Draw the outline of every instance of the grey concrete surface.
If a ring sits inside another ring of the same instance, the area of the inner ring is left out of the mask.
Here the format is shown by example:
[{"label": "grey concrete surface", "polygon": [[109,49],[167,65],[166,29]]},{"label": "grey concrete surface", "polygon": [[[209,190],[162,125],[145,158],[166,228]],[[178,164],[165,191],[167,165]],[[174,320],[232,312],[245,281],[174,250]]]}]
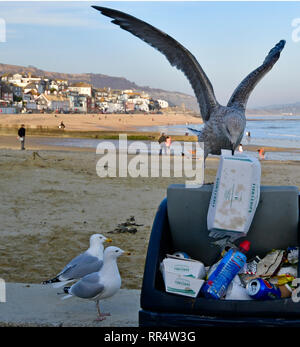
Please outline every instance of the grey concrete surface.
[{"label": "grey concrete surface", "polygon": [[110,312],[111,316],[100,322],[96,321],[97,313],[95,302],[77,298],[72,298],[61,301],[62,295],[57,295],[58,292],[62,292],[61,288],[55,289],[47,285],[16,283],[6,283],[6,302],[0,302],[0,326],[64,326],[68,327],[75,326],[82,327],[86,326],[105,327],[138,327],[138,312],[140,308],[140,290],[134,290],[120,289],[116,295],[100,302],[100,307],[102,312]]}]

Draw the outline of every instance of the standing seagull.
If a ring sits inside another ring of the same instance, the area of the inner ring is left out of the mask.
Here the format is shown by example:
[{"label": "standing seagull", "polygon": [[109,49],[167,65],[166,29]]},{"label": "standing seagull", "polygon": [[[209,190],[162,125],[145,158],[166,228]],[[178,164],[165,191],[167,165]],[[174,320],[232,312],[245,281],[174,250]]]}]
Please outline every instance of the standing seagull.
[{"label": "standing seagull", "polygon": [[129,252],[125,252],[121,249],[117,247],[111,246],[105,249],[104,253],[103,266],[100,271],[92,273],[87,275],[70,287],[65,287],[64,291],[67,295],[62,298],[65,299],[75,296],[80,298],[92,300],[96,301],[97,308],[98,312],[98,320],[104,320],[106,315],[108,317],[111,313],[100,313],[99,300],[113,296],[121,287],[121,279],[117,264],[117,258],[123,254],[131,255]]},{"label": "standing seagull", "polygon": [[92,6],[104,15],[113,19],[112,23],[119,25],[121,28],[131,33],[144,41],[164,54],[171,65],[176,67],[183,72],[189,81],[194,91],[199,105],[202,118],[205,124],[202,131],[196,131],[197,133],[199,142],[204,142],[204,159],[210,154],[221,155],[221,149],[227,149],[232,150],[232,154],[241,142],[246,125],[245,110],[248,99],[251,93],[257,84],[273,66],[280,57],[280,53],[285,45],[285,41],[281,40],[269,53],[265,59],[262,65],[248,75],[240,84],[236,89],[228,102],[227,106],[223,106],[218,103],[214,94],[213,87],[205,73],[196,59],[187,49],[174,39],[165,33],[143,21],[125,13],[104,7]]},{"label": "standing seagull", "polygon": [[103,264],[103,253],[104,249],[103,242],[111,242],[112,240],[100,234],[93,234],[90,238],[90,247],[83,253],[82,253],[70,261],[58,275],[53,278],[49,280],[44,281],[43,284],[55,283],[53,285],[54,288],[62,287],[68,283],[81,278],[90,273],[100,270]]}]

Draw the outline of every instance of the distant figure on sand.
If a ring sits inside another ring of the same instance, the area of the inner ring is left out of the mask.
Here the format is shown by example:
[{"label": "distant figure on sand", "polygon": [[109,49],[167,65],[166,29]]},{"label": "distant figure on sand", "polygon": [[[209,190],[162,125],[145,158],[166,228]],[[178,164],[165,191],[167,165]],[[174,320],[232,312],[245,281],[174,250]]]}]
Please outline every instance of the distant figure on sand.
[{"label": "distant figure on sand", "polygon": [[169,154],[171,143],[171,138],[172,137],[168,136],[166,138],[166,148]]},{"label": "distant figure on sand", "polygon": [[250,131],[247,131],[246,134],[246,136],[250,138],[251,136],[251,135]]},{"label": "distant figure on sand", "polygon": [[265,152],[264,148],[260,148],[258,151],[259,155],[259,159],[261,160],[265,159]]},{"label": "distant figure on sand", "polygon": [[160,146],[159,156],[160,155],[162,155],[163,150],[165,154],[166,152],[166,139],[167,139],[164,132],[163,134],[162,132],[162,134],[159,139],[158,142]]},{"label": "distant figure on sand", "polygon": [[238,150],[238,151],[242,153],[243,152],[243,148],[242,144],[240,144]]},{"label": "distant figure on sand", "polygon": [[25,150],[25,135],[26,131],[24,125],[25,124],[22,124],[18,131],[18,139],[20,140],[21,144],[21,150]]},{"label": "distant figure on sand", "polygon": [[60,129],[64,129],[65,127],[64,123],[63,122],[62,120],[59,126]]}]

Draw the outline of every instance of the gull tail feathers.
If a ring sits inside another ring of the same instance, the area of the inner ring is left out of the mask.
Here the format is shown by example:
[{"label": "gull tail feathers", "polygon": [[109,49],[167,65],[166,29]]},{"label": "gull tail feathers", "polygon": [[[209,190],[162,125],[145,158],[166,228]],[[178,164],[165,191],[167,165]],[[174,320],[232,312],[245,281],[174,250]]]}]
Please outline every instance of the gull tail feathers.
[{"label": "gull tail feathers", "polygon": [[63,290],[65,292],[60,294],[68,294],[66,295],[65,296],[61,298],[61,300],[65,300],[72,297],[73,295],[69,293],[69,291],[71,287],[64,287]]},{"label": "gull tail feathers", "polygon": [[69,295],[65,295],[65,296],[61,298],[61,300],[65,300],[70,298],[73,297],[72,295],[68,294]]},{"label": "gull tail feathers", "polygon": [[63,288],[65,294],[69,294],[69,289],[72,287],[69,286],[67,286]]},{"label": "gull tail feathers", "polygon": [[58,282],[61,281],[57,278],[59,277],[54,277],[54,278],[47,280],[43,281],[42,284],[44,285]]}]

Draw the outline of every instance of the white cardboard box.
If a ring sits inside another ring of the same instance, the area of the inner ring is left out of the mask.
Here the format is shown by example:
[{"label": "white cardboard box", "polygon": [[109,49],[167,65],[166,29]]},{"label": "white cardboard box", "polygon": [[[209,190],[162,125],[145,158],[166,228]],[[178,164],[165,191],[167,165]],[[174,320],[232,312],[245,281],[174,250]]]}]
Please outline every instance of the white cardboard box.
[{"label": "white cardboard box", "polygon": [[[224,236],[229,233],[237,233],[238,237],[246,235],[249,229],[259,201],[260,195],[260,187],[261,169],[260,164],[257,158],[243,154],[238,154],[232,155],[230,151],[222,150],[222,153],[210,202],[207,218],[207,222],[208,230],[221,231],[216,235],[220,236],[224,231]],[[209,236],[214,236],[212,232]]]},{"label": "white cardboard box", "polygon": [[200,289],[204,282],[205,281],[200,278],[204,278],[206,274],[204,264],[197,260],[180,258],[169,255],[166,256],[168,257],[164,259],[161,264],[161,270],[163,277],[165,285],[166,292],[187,296],[194,297],[198,295]]},{"label": "white cardboard box", "polygon": [[181,295],[192,297],[196,297],[198,294],[202,286],[205,281],[204,280],[186,276],[175,273],[169,272],[166,271],[164,275],[165,286],[166,292]]},{"label": "white cardboard box", "polygon": [[174,273],[179,275],[190,276],[194,277],[195,278],[204,278],[206,273],[205,274],[205,269],[204,264],[197,260],[180,258],[168,255],[166,256],[168,257],[163,260],[163,270],[166,272]]}]

